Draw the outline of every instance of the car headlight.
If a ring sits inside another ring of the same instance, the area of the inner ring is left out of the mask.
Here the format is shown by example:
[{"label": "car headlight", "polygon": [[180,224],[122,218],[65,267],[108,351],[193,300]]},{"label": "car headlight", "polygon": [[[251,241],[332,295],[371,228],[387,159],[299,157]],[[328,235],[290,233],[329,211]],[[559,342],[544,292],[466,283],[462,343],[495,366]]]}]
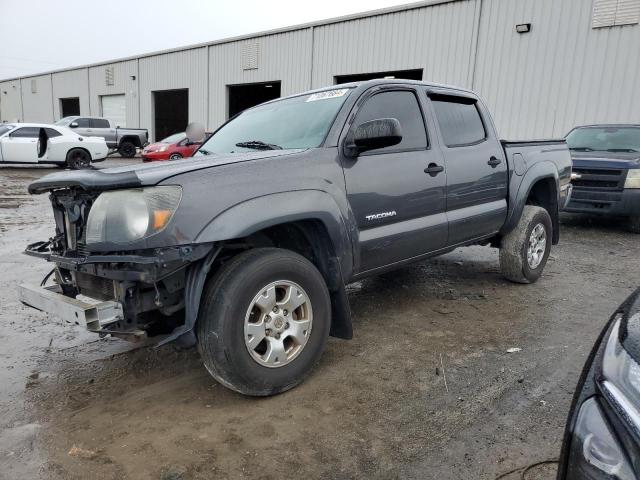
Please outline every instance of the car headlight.
[{"label": "car headlight", "polygon": [[163,230],[168,224],[179,204],[181,197],[181,186],[157,186],[138,189],[129,189],[104,192],[100,194],[90,210],[87,223],[86,240],[87,245],[109,242],[110,243],[125,244],[149,237]]},{"label": "car headlight", "polygon": [[[567,480],[587,479],[600,480],[610,479],[631,480],[636,478],[621,445],[612,432],[605,414],[596,397],[591,397],[581,405],[573,432],[566,476]],[[638,412],[636,405],[640,405],[640,367],[631,357],[619,342],[620,319],[618,318],[609,335],[602,358],[602,376],[600,387],[607,402],[624,420],[631,429],[640,428]]]},{"label": "car headlight", "polygon": [[166,145],[161,147],[156,151],[161,152],[163,152],[167,150],[168,148],[168,146]]},{"label": "car headlight", "polygon": [[640,188],[640,169],[631,169],[627,171],[627,176],[625,181],[624,188]]}]

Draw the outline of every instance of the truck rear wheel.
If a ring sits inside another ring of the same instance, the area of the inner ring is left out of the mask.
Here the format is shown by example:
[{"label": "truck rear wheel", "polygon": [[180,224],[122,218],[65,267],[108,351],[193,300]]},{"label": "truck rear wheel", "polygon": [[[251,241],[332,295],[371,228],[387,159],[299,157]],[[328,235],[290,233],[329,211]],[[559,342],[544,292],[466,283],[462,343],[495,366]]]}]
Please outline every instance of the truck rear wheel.
[{"label": "truck rear wheel", "polygon": [[640,215],[636,215],[636,216],[629,217],[627,224],[627,229],[631,232],[636,233],[640,233]]},{"label": "truck rear wheel", "polygon": [[313,264],[303,257],[291,251],[274,248],[260,248],[248,251],[233,258],[208,282],[203,293],[197,328],[199,350],[205,366],[214,378],[227,387],[245,395],[260,396],[274,395],[295,387],[307,377],[321,356],[329,334],[331,309],[329,294],[323,277]]},{"label": "truck rear wheel", "polygon": [[526,205],[516,228],[502,238],[499,257],[501,270],[504,277],[511,281],[519,283],[533,283],[540,277],[548,259],[552,241],[552,223],[549,213],[543,208],[536,206]]},{"label": "truck rear wheel", "polygon": [[132,142],[128,141],[123,141],[120,145],[118,149],[118,153],[119,153],[121,157],[128,158],[132,158],[135,156],[136,152],[136,147]]}]

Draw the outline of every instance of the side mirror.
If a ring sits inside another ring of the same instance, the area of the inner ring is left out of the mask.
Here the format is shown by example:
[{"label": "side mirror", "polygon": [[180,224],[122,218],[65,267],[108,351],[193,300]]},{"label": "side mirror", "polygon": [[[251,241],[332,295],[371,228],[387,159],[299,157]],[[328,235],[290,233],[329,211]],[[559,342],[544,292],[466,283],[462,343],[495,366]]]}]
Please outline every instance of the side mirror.
[{"label": "side mirror", "polygon": [[78,123],[77,122],[73,122],[69,124],[69,127],[72,128],[76,128],[78,127]]},{"label": "side mirror", "polygon": [[382,148],[395,145],[401,142],[402,138],[402,134],[400,122],[394,118],[382,118],[369,121],[359,125],[356,129],[353,135],[353,143],[352,147],[359,153],[370,150]]}]

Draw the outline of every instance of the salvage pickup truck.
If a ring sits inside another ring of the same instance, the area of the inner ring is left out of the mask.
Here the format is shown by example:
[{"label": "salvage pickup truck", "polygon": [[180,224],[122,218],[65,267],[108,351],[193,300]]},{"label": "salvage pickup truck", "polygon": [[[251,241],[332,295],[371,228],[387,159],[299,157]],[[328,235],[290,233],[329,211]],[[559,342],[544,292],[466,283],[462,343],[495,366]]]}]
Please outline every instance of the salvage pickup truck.
[{"label": "salvage pickup truck", "polygon": [[160,344],[180,338],[182,344],[197,344],[207,370],[223,385],[247,395],[264,396],[282,392],[302,382],[319,359],[329,336],[352,338],[352,325],[345,284],[467,245],[482,244],[500,248],[499,261],[505,278],[525,284],[539,279],[553,244],[559,241],[559,213],[570,196],[571,157],[564,141],[500,142],[485,104],[471,91],[427,83],[387,79],[341,85],[278,99],[247,110],[220,127],[189,161],[130,166],[102,170],[49,174],[29,185],[31,194],[50,192],[56,226],[52,239],[27,246],[26,253],[53,262],[54,286],[20,286],[21,302],[82,324],[98,334],[134,338],[156,335]]},{"label": "salvage pickup truck", "polygon": [[148,144],[148,130],[135,128],[122,128],[109,119],[100,117],[72,116],[61,118],[54,125],[65,126],[75,131],[77,134],[88,137],[103,137],[111,150],[117,150],[120,155],[125,158],[134,158],[137,148],[142,148]]},{"label": "salvage pickup truck", "polygon": [[573,159],[572,183],[574,190],[571,201],[567,207],[567,211],[587,214],[622,218],[628,230],[635,233],[640,233],[640,125],[595,125],[576,127],[566,137]]}]

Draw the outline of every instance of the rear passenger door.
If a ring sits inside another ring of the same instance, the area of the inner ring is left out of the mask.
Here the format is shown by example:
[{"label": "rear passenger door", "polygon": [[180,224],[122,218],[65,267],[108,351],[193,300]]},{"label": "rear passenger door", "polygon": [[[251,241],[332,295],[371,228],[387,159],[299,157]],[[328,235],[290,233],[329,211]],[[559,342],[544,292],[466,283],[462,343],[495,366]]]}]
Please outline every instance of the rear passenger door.
[{"label": "rear passenger door", "polygon": [[[356,267],[358,274],[443,248],[446,244],[447,230],[444,197],[446,175],[440,150],[431,147],[425,126],[425,117],[415,89],[398,87],[384,89],[377,87],[365,93],[358,102],[358,106],[343,143],[348,145],[350,137],[358,126],[369,121],[382,118],[394,118],[399,121],[402,132],[402,141],[396,145],[364,152],[355,158],[343,155],[342,160],[348,198],[359,229],[359,254]],[[437,166],[431,174],[424,172],[430,165]]]},{"label": "rear passenger door", "polygon": [[447,167],[446,213],[449,226],[448,245],[454,245],[496,233],[503,226],[507,213],[507,193],[508,177],[506,160],[501,143],[496,137],[488,114],[476,98],[459,95],[430,93],[429,96],[439,128],[441,145]]}]

